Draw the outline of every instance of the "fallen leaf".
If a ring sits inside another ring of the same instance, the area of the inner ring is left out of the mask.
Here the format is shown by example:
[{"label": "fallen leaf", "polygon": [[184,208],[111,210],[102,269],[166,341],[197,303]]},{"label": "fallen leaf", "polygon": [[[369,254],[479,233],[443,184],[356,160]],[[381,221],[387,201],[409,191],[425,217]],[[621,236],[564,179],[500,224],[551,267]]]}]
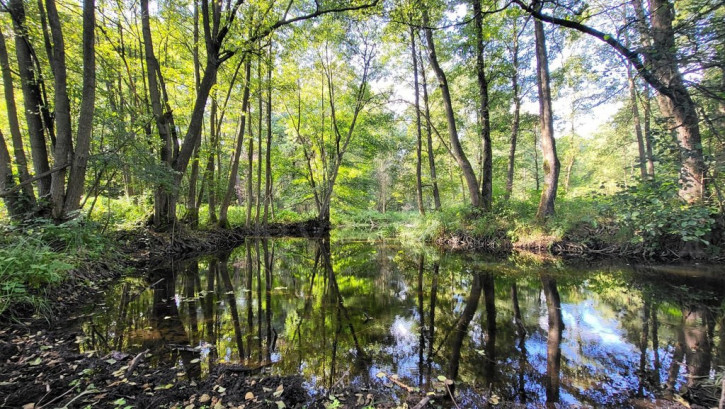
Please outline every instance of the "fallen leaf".
[{"label": "fallen leaf", "polygon": [[208,394],[204,394],[199,398],[199,402],[202,403],[210,402],[211,398]]},{"label": "fallen leaf", "polygon": [[190,363],[193,364],[200,362],[200,359],[197,358],[192,360],[191,359]]},{"label": "fallen leaf", "polygon": [[250,391],[245,394],[245,400],[253,400],[255,398],[254,394]]},{"label": "fallen leaf", "polygon": [[39,357],[37,357],[37,358],[29,362],[29,365],[32,366],[36,366],[41,364],[42,363],[42,359]]},{"label": "fallen leaf", "polygon": [[441,382],[445,382],[447,378],[444,376],[442,375],[440,375],[436,378]]},{"label": "fallen leaf", "polygon": [[35,408],[35,403],[29,403],[24,405],[23,404],[22,409],[31,409]]},{"label": "fallen leaf", "polygon": [[387,375],[383,372],[381,371],[376,374],[376,377],[381,378],[385,377]]},{"label": "fallen leaf", "polygon": [[284,402],[282,401],[278,401],[274,402],[276,403],[278,409],[282,409],[286,408],[286,406]]}]

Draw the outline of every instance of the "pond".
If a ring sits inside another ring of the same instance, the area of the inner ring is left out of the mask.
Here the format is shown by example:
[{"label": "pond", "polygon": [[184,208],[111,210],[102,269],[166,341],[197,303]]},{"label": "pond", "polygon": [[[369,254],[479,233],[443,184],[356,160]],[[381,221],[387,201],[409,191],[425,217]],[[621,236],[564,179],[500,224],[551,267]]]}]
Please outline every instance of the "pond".
[{"label": "pond", "polygon": [[456,380],[454,394],[460,407],[476,407],[484,394],[505,401],[532,404],[559,402],[564,405],[622,407],[653,400],[655,395],[714,381],[725,365],[725,268],[702,268],[682,266],[647,266],[607,263],[569,265],[561,261],[521,255],[501,259],[469,254],[442,254],[433,249],[404,247],[386,242],[291,239],[250,239],[230,253],[189,260],[171,260],[142,278],[126,277],[108,292],[106,301],[95,305],[82,325],[85,335],[80,346],[85,350],[138,352],[149,349],[153,365],[170,365],[190,379],[204,376],[219,363],[242,364],[252,372],[283,375],[302,374],[312,390],[350,385],[403,391],[401,384],[427,391],[441,388],[440,376]]}]

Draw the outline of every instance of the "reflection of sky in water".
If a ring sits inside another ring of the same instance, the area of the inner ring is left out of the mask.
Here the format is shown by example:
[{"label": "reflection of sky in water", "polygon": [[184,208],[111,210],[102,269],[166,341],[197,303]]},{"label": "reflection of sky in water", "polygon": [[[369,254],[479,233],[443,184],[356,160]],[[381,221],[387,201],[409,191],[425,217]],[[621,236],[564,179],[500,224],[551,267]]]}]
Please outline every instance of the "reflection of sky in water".
[{"label": "reflection of sky in water", "polygon": [[[420,365],[421,330],[429,330],[432,276],[429,260],[423,278],[423,313],[419,311],[417,266],[388,257],[385,262],[398,264],[387,269],[384,282],[369,271],[358,275],[354,268],[336,272],[345,313],[338,313],[335,294],[320,270],[312,288],[309,269],[287,271],[279,265],[274,272],[271,321],[279,337],[271,359],[275,364],[270,370],[277,374],[304,373],[311,387],[326,386],[349,371],[349,378],[361,384],[369,381],[378,386],[387,381],[376,378],[379,372],[398,375],[404,383],[413,386],[447,372],[451,351],[452,329],[469,300],[472,278],[467,266],[441,264],[438,279],[434,349],[439,351],[431,363],[430,373]],[[636,391],[639,380],[637,374],[640,356],[638,324],[627,320],[640,319],[636,305],[625,304],[630,300],[600,294],[594,285],[574,278],[559,280],[564,328],[561,346],[560,403],[577,407],[621,402]],[[511,400],[518,400],[518,383],[521,378],[529,402],[543,402],[546,398],[548,310],[539,275],[531,274],[517,277],[521,313],[527,332],[525,340],[525,362],[521,362],[518,337],[515,332],[510,291],[511,277],[495,276],[497,331],[494,375],[488,379],[481,368],[486,362],[485,350],[489,337],[486,324],[485,297],[481,294],[478,308],[468,327],[462,350],[460,378],[479,389],[459,388],[461,395],[475,395],[485,381],[493,381],[493,392]],[[223,284],[217,279],[211,292],[213,326],[206,326],[206,299],[198,298],[191,312],[189,306],[183,281],[177,278],[173,300],[178,309],[179,319],[163,321],[166,326],[181,322],[185,328],[171,328],[187,336],[191,333],[191,314],[196,316],[197,338],[185,341],[200,349],[200,357],[205,363],[214,356],[236,364],[238,355],[229,299]],[[266,284],[262,275],[262,299],[258,300],[256,268],[251,291],[246,289],[247,271],[244,266],[233,274],[234,297],[247,354],[257,357],[257,345],[265,345],[266,338],[258,342],[258,305],[263,307],[263,328],[266,324]],[[161,331],[150,326],[154,321],[153,301],[154,288],[134,299],[128,317],[135,322],[124,327],[115,326],[120,313],[109,307],[105,332],[110,338],[131,328],[144,328],[144,333],[153,334]],[[668,318],[660,309],[660,380],[665,378],[672,356],[680,317]],[[207,293],[207,267],[201,265],[199,281],[194,291],[196,298]],[[362,349],[369,355],[369,360],[359,358],[350,334],[350,326],[354,327]],[[283,248],[277,248],[275,258],[290,257],[294,266],[301,251],[286,256]],[[139,335],[128,335],[128,344],[141,347],[144,341]],[[335,373],[331,375],[333,342],[337,342]],[[253,329],[248,329],[248,307],[252,307]],[[653,355],[650,338],[647,364],[652,367]],[[425,333],[423,360],[428,358],[428,339]],[[211,327],[220,332],[213,337],[205,332]],[[307,254],[308,262],[311,266],[314,254]],[[672,304],[667,308],[677,311],[679,307]],[[119,305],[117,299],[106,304]],[[218,354],[210,353],[216,347]]]}]

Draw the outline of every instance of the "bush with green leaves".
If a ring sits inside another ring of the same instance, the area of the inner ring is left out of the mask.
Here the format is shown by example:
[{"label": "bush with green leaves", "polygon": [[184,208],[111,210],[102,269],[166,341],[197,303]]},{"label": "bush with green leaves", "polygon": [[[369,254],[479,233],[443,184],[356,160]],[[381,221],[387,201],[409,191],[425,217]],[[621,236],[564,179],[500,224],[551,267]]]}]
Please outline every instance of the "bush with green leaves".
[{"label": "bush with green leaves", "polygon": [[604,208],[618,222],[621,228],[628,230],[629,234],[629,241],[634,244],[641,244],[645,250],[653,251],[668,248],[677,247],[677,243],[692,242],[709,246],[709,237],[715,223],[714,210],[704,205],[696,204],[692,205],[686,204],[678,197],[677,193],[679,186],[673,181],[653,181],[629,187],[614,195]]},{"label": "bush with green leaves", "polygon": [[55,251],[36,237],[27,237],[15,241],[0,248],[0,316],[9,308],[14,308],[22,305],[31,307],[37,312],[46,313],[48,308],[46,296],[53,286],[63,281],[68,271],[73,267],[69,262],[69,256]]}]

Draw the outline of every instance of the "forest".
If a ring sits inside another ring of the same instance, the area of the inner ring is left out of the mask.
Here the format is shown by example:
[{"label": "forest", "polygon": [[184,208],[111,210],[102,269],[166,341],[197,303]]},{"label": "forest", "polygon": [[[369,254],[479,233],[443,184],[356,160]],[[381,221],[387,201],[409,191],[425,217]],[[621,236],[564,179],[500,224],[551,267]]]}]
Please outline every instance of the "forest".
[{"label": "forest", "polygon": [[[128,407],[213,407],[234,390],[248,407],[402,406],[488,407],[503,402],[586,406],[639,407],[635,401],[725,405],[725,341],[721,262],[725,257],[725,4],[716,0],[626,0],[621,2],[557,0],[175,0],[0,0],[0,65],[3,85],[0,109],[0,321],[9,324],[0,333],[1,406]],[[596,328],[624,332],[618,342],[642,354],[638,362],[617,361],[614,366],[640,365],[636,381],[618,367],[571,380],[588,361],[582,356],[566,356],[571,314],[588,314],[582,300],[598,305],[592,315],[607,322]],[[45,367],[53,337],[67,339],[77,333],[76,343],[65,341],[60,361],[76,353],[85,356],[79,371],[63,365],[60,385],[31,383]],[[134,383],[151,376],[158,385],[139,390],[108,389],[113,380]],[[605,378],[628,388],[604,387],[603,398],[580,384]],[[221,382],[229,371],[240,377],[262,374],[258,384]],[[155,367],[184,371],[186,383],[156,374]],[[418,309],[415,317],[389,316],[376,302],[404,311]],[[629,284],[636,290],[631,306],[613,293]],[[401,347],[403,333],[419,331],[419,347]],[[129,358],[124,377],[108,377],[115,363]],[[295,347],[305,333],[335,337]],[[421,354],[415,371],[404,366],[409,349]],[[100,312],[86,312],[89,301],[107,297]],[[53,322],[69,323],[64,333],[49,332]],[[198,383],[200,396],[189,397],[182,389]],[[532,363],[536,350],[542,349],[543,370]],[[307,398],[301,383],[324,391]],[[405,391],[405,396],[383,393],[380,385]],[[295,367],[285,357],[307,354]],[[657,274],[673,288],[659,287]],[[505,367],[518,358],[518,370]],[[131,402],[133,394],[152,396]]]}]

